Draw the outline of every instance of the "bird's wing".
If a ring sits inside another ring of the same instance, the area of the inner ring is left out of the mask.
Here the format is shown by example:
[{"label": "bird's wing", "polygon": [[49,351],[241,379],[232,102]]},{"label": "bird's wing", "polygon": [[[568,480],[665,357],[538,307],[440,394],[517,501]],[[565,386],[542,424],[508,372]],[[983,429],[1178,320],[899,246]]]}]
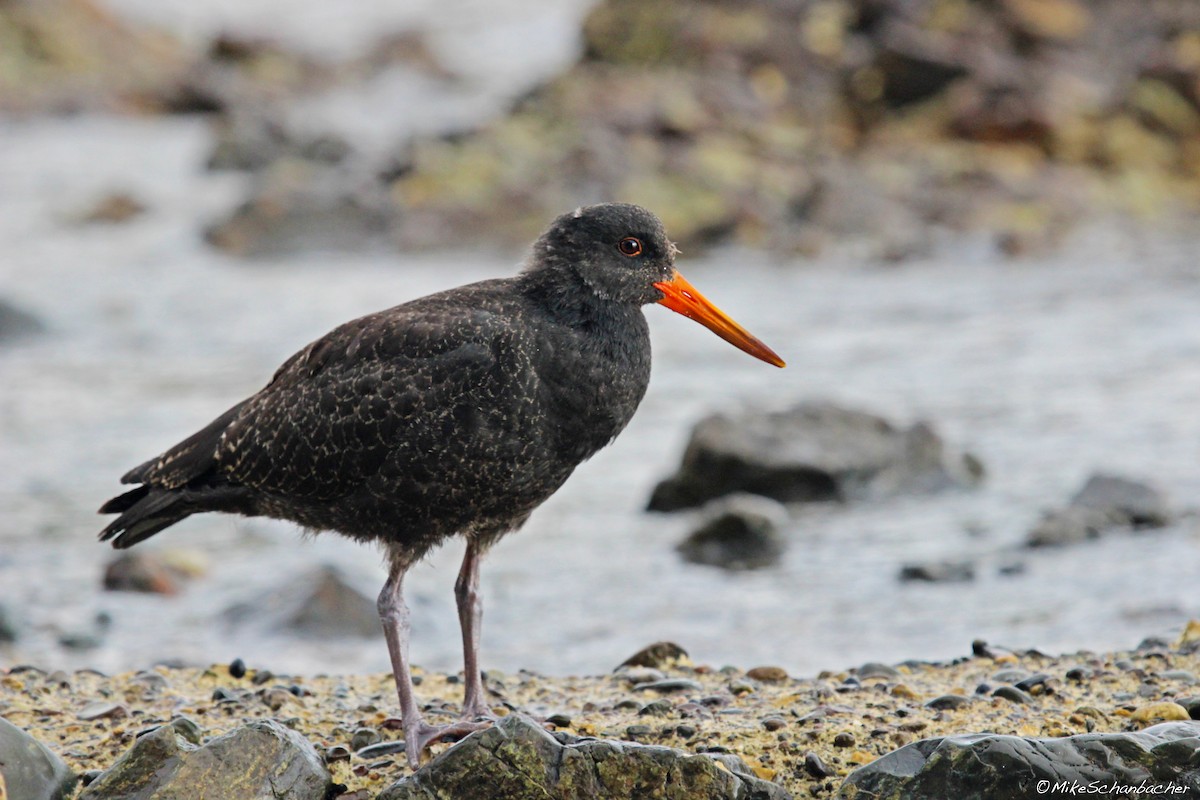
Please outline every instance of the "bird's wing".
[{"label": "bird's wing", "polygon": [[234,484],[291,497],[325,501],[352,492],[379,470],[398,447],[410,450],[434,449],[458,415],[484,395],[503,391],[506,362],[510,366],[514,352],[511,329],[494,313],[417,302],[348,322],[299,351],[281,366],[267,386],[161,456],[134,469],[122,480],[171,488],[201,484]]}]

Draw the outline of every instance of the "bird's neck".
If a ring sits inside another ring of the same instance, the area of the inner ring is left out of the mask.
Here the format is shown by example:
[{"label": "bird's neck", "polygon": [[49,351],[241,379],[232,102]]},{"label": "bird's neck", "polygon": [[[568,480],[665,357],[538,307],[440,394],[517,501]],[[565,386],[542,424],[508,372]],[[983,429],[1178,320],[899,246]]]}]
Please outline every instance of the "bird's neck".
[{"label": "bird's neck", "polygon": [[568,264],[543,264],[536,270],[523,273],[516,278],[521,291],[545,314],[557,323],[583,330],[625,325],[632,317],[641,316],[640,308],[631,304],[614,300],[604,295],[581,278]]}]

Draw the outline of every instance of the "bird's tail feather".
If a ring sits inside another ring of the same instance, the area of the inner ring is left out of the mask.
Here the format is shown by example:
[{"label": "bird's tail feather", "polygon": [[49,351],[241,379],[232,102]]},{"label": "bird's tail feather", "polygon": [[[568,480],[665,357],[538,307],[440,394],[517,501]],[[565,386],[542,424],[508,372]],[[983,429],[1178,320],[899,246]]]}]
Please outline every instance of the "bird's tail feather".
[{"label": "bird's tail feather", "polygon": [[121,514],[98,535],[101,541],[112,540],[114,548],[123,549],[135,545],[194,513],[196,509],[186,502],[183,493],[175,490],[157,488],[143,485],[109,500],[100,509],[100,513],[119,513]]}]

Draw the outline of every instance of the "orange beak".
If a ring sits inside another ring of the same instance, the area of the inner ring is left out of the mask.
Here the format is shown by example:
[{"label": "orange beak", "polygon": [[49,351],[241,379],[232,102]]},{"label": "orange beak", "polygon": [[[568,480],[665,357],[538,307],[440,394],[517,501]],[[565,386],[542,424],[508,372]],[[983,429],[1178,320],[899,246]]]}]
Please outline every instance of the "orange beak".
[{"label": "orange beak", "polygon": [[705,326],[723,339],[756,358],[781,368],[785,366],[785,362],[767,345],[752,335],[708,300],[676,271],[671,279],[652,284],[665,295],[658,303]]}]

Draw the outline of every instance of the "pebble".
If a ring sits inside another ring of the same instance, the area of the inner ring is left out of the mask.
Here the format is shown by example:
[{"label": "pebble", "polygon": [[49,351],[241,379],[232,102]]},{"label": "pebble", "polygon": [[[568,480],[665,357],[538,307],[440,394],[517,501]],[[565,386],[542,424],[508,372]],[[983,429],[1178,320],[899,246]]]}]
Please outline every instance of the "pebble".
[{"label": "pebble", "polygon": [[341,761],[348,761],[351,757],[351,753],[350,749],[343,745],[335,745],[326,749],[324,759],[326,763],[333,763]]},{"label": "pebble", "polygon": [[361,727],[356,730],[351,737],[350,742],[350,749],[356,753],[358,753],[368,746],[378,743],[382,740],[382,735],[376,729],[368,727]]},{"label": "pebble", "polygon": [[114,703],[96,702],[86,706],[77,713],[77,718],[84,721],[90,721],[100,719],[117,719],[129,717],[129,710],[125,705]]},{"label": "pebble", "polygon": [[892,666],[878,662],[867,662],[855,670],[857,677],[861,680],[865,680],[873,678],[882,678],[886,679],[899,678],[902,673],[896,668]]},{"label": "pebble", "polygon": [[789,676],[787,672],[782,667],[774,666],[758,666],[747,671],[746,676],[754,680],[769,682],[778,682],[787,680]]},{"label": "pebble", "polygon": [[730,682],[729,686],[730,692],[735,695],[741,695],[754,693],[758,689],[757,685],[750,681],[746,680],[738,680]]},{"label": "pebble", "polygon": [[1159,674],[1160,679],[1182,682],[1188,685],[1194,685],[1200,681],[1197,677],[1195,673],[1184,670],[1170,670]]},{"label": "pebble", "polygon": [[405,752],[405,740],[394,740],[392,741],[385,741],[370,745],[363,748],[355,753],[364,760],[392,755]]},{"label": "pebble", "polygon": [[906,564],[901,567],[898,576],[901,582],[924,582],[941,583],[967,582],[975,580],[975,565],[970,562],[941,561],[918,564]]},{"label": "pebble", "polygon": [[665,699],[660,699],[649,703],[639,709],[638,714],[641,716],[664,716],[670,714],[673,708],[671,702]]},{"label": "pebble", "polygon": [[636,691],[650,690],[664,693],[668,692],[689,691],[699,691],[703,689],[702,685],[697,681],[675,678],[677,679],[669,679],[659,680],[636,684],[633,688]]},{"label": "pebble", "polygon": [[571,727],[573,721],[571,717],[561,712],[548,716],[546,721],[560,728],[567,728]]},{"label": "pebble", "polygon": [[1023,691],[1033,693],[1035,689],[1048,690],[1048,682],[1053,678],[1049,674],[1043,673],[1037,673],[1017,682],[1013,686]]},{"label": "pebble", "polygon": [[1185,707],[1176,702],[1164,701],[1141,706],[1131,714],[1131,719],[1141,722],[1154,720],[1173,721],[1189,720],[1191,716]]},{"label": "pebble", "polygon": [[990,680],[999,683],[1004,683],[1013,684],[1026,679],[1030,676],[1030,673],[1024,670],[1013,668],[999,670],[990,676]]},{"label": "pebble", "polygon": [[660,641],[647,646],[625,660],[618,666],[625,667],[647,667],[660,669],[674,665],[680,662],[687,661],[689,657],[687,651],[677,644],[666,641]]},{"label": "pebble", "polygon": [[815,752],[810,751],[805,755],[804,764],[805,770],[811,775],[816,778],[825,778],[831,776],[833,772],[822,760]]},{"label": "pebble", "polygon": [[244,660],[240,658],[236,658],[229,664],[228,669],[230,676],[236,679],[241,679],[246,675],[247,669]]},{"label": "pebble", "polygon": [[641,724],[628,726],[625,730],[625,735],[630,738],[635,738],[639,736],[649,736],[652,732],[652,728],[647,725],[642,725]]},{"label": "pebble", "polygon": [[169,682],[165,677],[157,672],[150,670],[144,670],[135,674],[131,681],[145,688],[148,692],[155,693],[169,688]]},{"label": "pebble", "polygon": [[932,699],[925,704],[926,707],[937,710],[951,710],[961,708],[972,701],[968,696],[953,694],[945,694]]},{"label": "pebble", "polygon": [[697,728],[694,726],[685,724],[681,724],[675,728],[675,733],[682,738],[687,739],[694,737],[697,733]]},{"label": "pebble", "polygon": [[284,705],[294,701],[296,696],[288,690],[283,688],[273,688],[263,692],[262,699],[263,703],[269,707],[273,711],[279,711]]},{"label": "pebble", "polygon": [[850,732],[840,732],[833,738],[833,745],[840,748],[853,747],[856,743],[855,737]]},{"label": "pebble", "polygon": [[1065,678],[1072,681],[1081,682],[1092,678],[1095,673],[1091,668],[1084,666],[1077,666],[1069,669],[1065,672]]},{"label": "pebble", "polygon": [[1008,700],[1015,703],[1032,703],[1033,699],[1028,693],[1014,686],[1002,686],[993,691],[991,696]]},{"label": "pebble", "polygon": [[658,669],[647,667],[631,666],[633,667],[621,667],[616,670],[614,675],[631,684],[650,683],[667,679],[666,674]]},{"label": "pebble", "polygon": [[226,687],[220,686],[215,688],[212,694],[211,699],[216,702],[223,703],[239,702],[242,699],[240,693],[233,689]]},{"label": "pebble", "polygon": [[761,720],[761,723],[767,731],[779,731],[787,726],[786,720],[778,716],[771,716]]}]

